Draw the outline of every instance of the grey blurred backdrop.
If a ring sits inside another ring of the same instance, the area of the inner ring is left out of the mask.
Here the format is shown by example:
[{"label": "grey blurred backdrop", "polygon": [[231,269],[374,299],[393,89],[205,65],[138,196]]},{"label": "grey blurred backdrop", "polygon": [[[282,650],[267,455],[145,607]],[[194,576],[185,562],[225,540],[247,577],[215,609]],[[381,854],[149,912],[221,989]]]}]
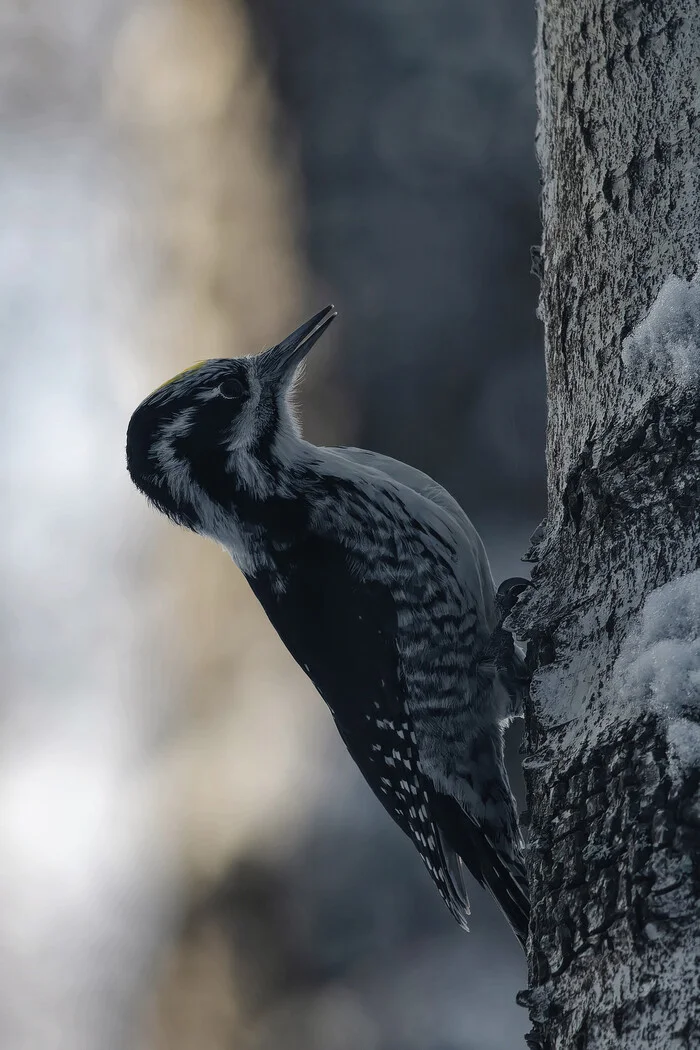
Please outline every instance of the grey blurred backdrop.
[{"label": "grey blurred backdrop", "polygon": [[[0,227],[4,537],[0,555],[3,679],[0,737],[0,1045],[15,1050],[502,1050],[519,1045],[527,1024],[513,997],[526,982],[523,956],[491,901],[474,886],[470,936],[455,927],[416,855],[359,779],[310,685],[288,657],[225,554],[157,518],[130,487],[123,462],[124,431],[132,409],[153,386],[197,358],[252,352],[277,341],[309,314],[332,300],[341,316],[311,359],[301,397],[306,431],[315,441],[364,445],[407,460],[432,474],[458,497],[483,534],[497,580],[524,572],[519,557],[544,510],[544,373],[529,248],[539,240],[532,47],[535,13],[521,0],[196,0],[5,0],[0,10]],[[516,728],[508,741],[515,786],[520,789]]]}]

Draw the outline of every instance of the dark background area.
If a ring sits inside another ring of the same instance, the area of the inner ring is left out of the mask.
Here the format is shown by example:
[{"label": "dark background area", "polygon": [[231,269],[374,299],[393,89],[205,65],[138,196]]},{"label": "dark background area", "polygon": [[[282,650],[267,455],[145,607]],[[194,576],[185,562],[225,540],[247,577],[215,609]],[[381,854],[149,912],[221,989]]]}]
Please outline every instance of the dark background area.
[{"label": "dark background area", "polygon": [[281,149],[297,156],[302,178],[305,243],[310,266],[343,313],[342,343],[333,365],[338,382],[354,404],[357,443],[411,461],[446,484],[478,521],[496,517],[509,524],[540,516],[544,501],[544,378],[540,328],[535,316],[537,285],[529,270],[529,247],[539,241],[538,186],[534,147],[535,111],[531,53],[535,11],[518,0],[439,0],[430,4],[389,0],[333,0],[326,4],[262,0],[249,6],[284,117],[278,130]]}]

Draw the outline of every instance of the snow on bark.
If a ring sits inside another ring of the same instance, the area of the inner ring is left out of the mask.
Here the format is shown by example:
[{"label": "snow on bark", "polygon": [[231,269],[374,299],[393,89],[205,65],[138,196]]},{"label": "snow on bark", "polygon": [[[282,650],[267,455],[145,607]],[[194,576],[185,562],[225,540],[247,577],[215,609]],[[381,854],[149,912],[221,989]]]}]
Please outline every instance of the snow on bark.
[{"label": "snow on bark", "polygon": [[543,218],[541,316],[545,330],[549,404],[547,520],[531,552],[534,584],[510,618],[515,631],[529,638],[536,668],[527,718],[528,752],[525,764],[531,819],[529,858],[533,905],[527,1002],[533,1024],[530,1045],[547,1050],[662,1050],[700,1046],[700,750],[696,749],[700,713],[697,706],[700,423],[698,388],[698,284],[693,280],[700,255],[700,8],[694,0],[579,0],[577,4],[540,0],[536,60]]},{"label": "snow on bark", "polygon": [[647,395],[653,392],[655,383],[670,377],[678,385],[697,384],[700,380],[700,274],[696,274],[690,282],[671,274],[664,282],[648,315],[622,343],[622,359],[632,378],[645,389]]},{"label": "snow on bark", "polygon": [[676,773],[682,778],[686,771],[700,765],[700,580],[700,570],[671,581],[647,595],[640,617],[633,621],[623,642],[612,676],[612,698],[629,717],[639,717],[647,710],[652,710],[665,722],[667,739],[674,759],[680,766]]}]

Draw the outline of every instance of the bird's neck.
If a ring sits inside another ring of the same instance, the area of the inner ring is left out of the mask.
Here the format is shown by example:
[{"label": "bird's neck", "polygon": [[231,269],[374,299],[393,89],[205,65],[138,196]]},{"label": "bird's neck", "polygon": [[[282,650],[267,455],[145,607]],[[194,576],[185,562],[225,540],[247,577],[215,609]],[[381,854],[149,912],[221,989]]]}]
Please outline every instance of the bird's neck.
[{"label": "bird's neck", "polygon": [[236,502],[252,510],[251,503],[263,503],[267,500],[298,497],[323,467],[323,451],[292,432],[284,432],[267,445],[232,451],[227,462],[227,474],[233,485]]},{"label": "bird's neck", "polygon": [[228,550],[236,563],[248,576],[261,567],[274,568],[275,559],[282,552],[289,549],[308,533],[310,517],[314,501],[314,491],[322,476],[323,452],[297,435],[286,435],[284,441],[274,443],[264,450],[234,452],[229,458],[225,491],[226,514],[218,518],[213,536]]}]

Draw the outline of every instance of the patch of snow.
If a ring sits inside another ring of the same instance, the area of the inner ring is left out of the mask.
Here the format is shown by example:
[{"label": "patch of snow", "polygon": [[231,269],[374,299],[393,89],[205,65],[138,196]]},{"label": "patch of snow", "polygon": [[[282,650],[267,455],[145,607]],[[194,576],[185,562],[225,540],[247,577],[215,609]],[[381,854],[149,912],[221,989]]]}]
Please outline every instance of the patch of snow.
[{"label": "patch of snow", "polygon": [[679,718],[668,721],[667,737],[671,753],[676,760],[678,767],[683,770],[692,768],[700,763],[700,725],[686,718]]},{"label": "patch of snow", "polygon": [[669,749],[679,772],[700,764],[700,570],[674,580],[651,592],[646,599],[640,615],[633,622],[624,641],[613,672],[612,683],[622,707],[643,705],[650,707],[666,720]]},{"label": "patch of snow", "polygon": [[635,379],[643,385],[650,384],[661,375],[668,375],[677,385],[690,386],[700,382],[700,269],[689,282],[672,274],[666,279],[647,315],[623,342],[622,353],[623,362]]}]

